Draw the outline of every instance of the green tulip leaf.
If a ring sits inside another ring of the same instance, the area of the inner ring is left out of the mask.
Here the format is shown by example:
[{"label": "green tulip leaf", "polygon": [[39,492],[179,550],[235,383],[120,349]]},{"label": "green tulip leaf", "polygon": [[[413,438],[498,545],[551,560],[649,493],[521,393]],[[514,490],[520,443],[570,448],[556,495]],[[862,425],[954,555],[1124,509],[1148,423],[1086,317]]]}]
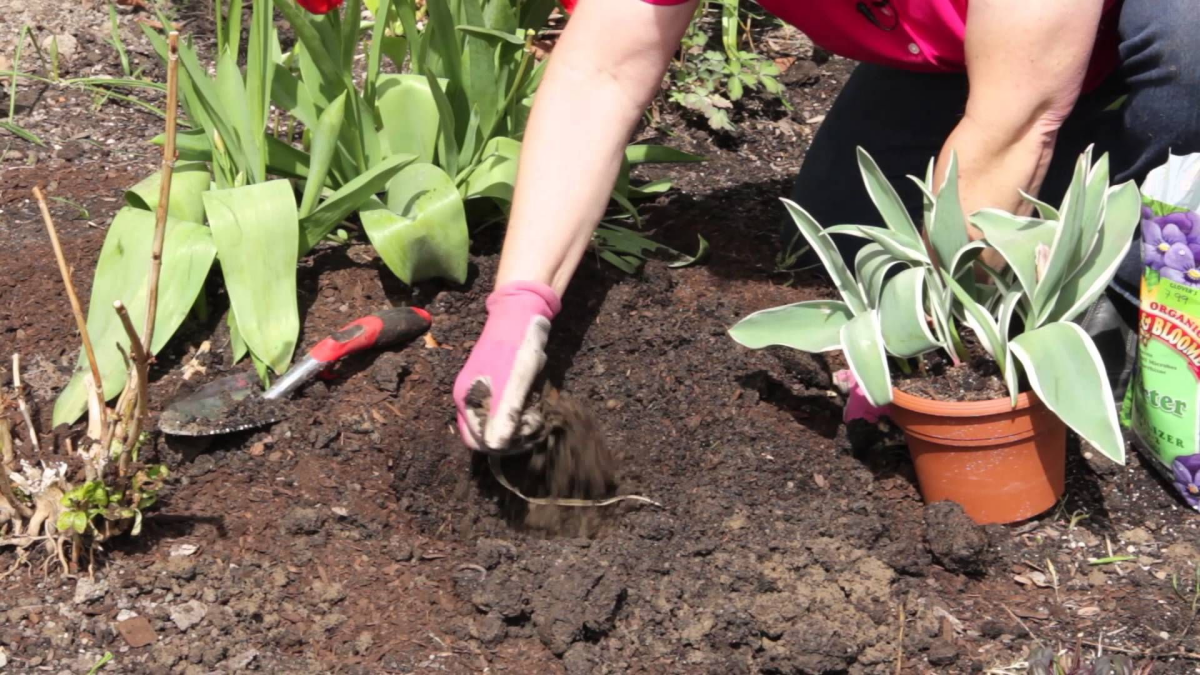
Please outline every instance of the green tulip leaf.
[{"label": "green tulip leaf", "polygon": [[[129,340],[113,307],[114,302],[119,300],[126,306],[135,327],[140,331],[144,325],[147,300],[146,296],[155,226],[155,213],[126,206],[118,212],[109,228],[97,262],[88,308],[87,326],[95,350],[106,399],[114,398],[125,386],[127,371],[121,351],[129,352]],[[194,305],[210,270],[216,251],[209,228],[189,221],[168,218],[164,239],[155,328],[151,352],[158,353],[179,328]],[[83,376],[91,371],[81,348],[73,376],[55,403],[53,422],[55,426],[75,422],[86,410],[88,398]]]}]

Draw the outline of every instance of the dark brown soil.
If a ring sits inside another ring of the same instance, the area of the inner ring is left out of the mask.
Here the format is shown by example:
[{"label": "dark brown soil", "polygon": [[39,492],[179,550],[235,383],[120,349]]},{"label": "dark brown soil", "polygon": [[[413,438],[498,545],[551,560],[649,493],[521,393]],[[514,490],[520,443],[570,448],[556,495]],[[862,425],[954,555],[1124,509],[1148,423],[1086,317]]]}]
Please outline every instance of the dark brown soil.
[{"label": "dark brown soil", "polygon": [[[153,438],[142,459],[167,462],[174,475],[140,537],[115,540],[98,559],[94,580],[44,575],[40,550],[24,565],[11,548],[0,549],[0,617],[0,655],[10,672],[86,673],[107,650],[116,657],[102,672],[449,673],[922,673],[1013,672],[1035,644],[1126,650],[1154,660],[1156,673],[1194,673],[1200,642],[1194,634],[1198,518],[1132,453],[1129,467],[1115,467],[1072,449],[1063,505],[1026,524],[980,530],[948,510],[922,505],[902,442],[889,433],[848,434],[826,360],[780,349],[752,352],[736,347],[724,331],[745,314],[773,305],[833,295],[818,277],[776,271],[778,206],[811,134],[850,66],[835,60],[816,65],[788,90],[797,112],[780,120],[745,118],[738,136],[716,139],[668,113],[646,138],[707,155],[708,164],[650,168],[678,185],[652,208],[647,224],[663,241],[686,250],[700,233],[712,243],[712,259],[701,267],[673,271],[658,263],[629,278],[589,256],[569,290],[551,339],[547,377],[594,411],[608,447],[620,459],[619,490],[655,498],[663,508],[628,502],[605,508],[605,523],[589,537],[550,536],[527,525],[525,505],[494,481],[485,461],[464,450],[453,425],[452,382],[484,320],[484,302],[497,261],[498,230],[477,236],[467,285],[404,288],[364,244],[319,249],[299,268],[304,350],[352,317],[404,301],[430,308],[439,347],[412,346],[350,358],[333,380],[314,380],[296,395],[289,418],[262,430],[198,440]],[[94,261],[122,190],[153,169],[155,117],[110,102],[94,113],[90,96],[61,91],[62,100],[21,109],[17,120],[58,148],[82,131],[103,129],[112,139],[67,155],[16,144],[28,163],[1,172],[0,337],[8,350],[20,352],[38,424],[46,432],[52,403],[76,358],[78,339],[28,189],[38,183],[87,207],[89,217],[57,201],[54,210],[81,295],[86,299]],[[230,372],[222,295],[213,287],[210,321],[186,326],[152,372],[154,409],[183,389]],[[104,7],[64,3],[52,20],[102,22]],[[206,340],[215,356],[186,384],[181,373]],[[18,415],[6,410],[19,438],[26,436]],[[111,56],[93,66],[118,75]],[[1109,565],[1089,562],[1119,554],[1129,558]],[[130,49],[145,49],[127,24]],[[17,455],[36,460],[22,442]]]},{"label": "dark brown soil", "polygon": [[983,401],[1007,397],[1008,390],[997,364],[976,344],[969,344],[971,359],[957,365],[953,364],[945,354],[938,352],[924,357],[923,368],[915,369],[909,374],[898,373],[896,377],[897,387],[906,393],[938,401]]}]

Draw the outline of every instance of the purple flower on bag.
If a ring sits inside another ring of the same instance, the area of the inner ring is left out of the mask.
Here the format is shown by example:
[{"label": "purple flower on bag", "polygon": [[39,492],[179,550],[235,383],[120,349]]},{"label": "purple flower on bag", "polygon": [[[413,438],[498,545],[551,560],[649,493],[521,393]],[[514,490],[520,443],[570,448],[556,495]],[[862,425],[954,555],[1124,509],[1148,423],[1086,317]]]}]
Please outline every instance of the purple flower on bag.
[{"label": "purple flower on bag", "polygon": [[1155,219],[1160,226],[1164,227],[1169,224],[1175,225],[1184,235],[1193,236],[1200,236],[1200,218],[1200,214],[1191,211],[1168,214]]},{"label": "purple flower on bag", "polygon": [[1197,263],[1196,256],[1188,245],[1184,243],[1175,243],[1170,245],[1169,249],[1163,256],[1162,266],[1158,270],[1164,278],[1196,288],[1200,288],[1200,267]]},{"label": "purple flower on bag", "polygon": [[1175,480],[1174,485],[1188,504],[1194,508],[1200,508],[1200,454],[1177,457],[1173,463],[1173,468]]},{"label": "purple flower on bag", "polygon": [[1174,246],[1180,246],[1188,251],[1189,255],[1195,256],[1188,246],[1188,239],[1175,224],[1160,225],[1157,219],[1143,219],[1142,224],[1143,254],[1144,263],[1149,269],[1160,270],[1165,264],[1165,258]]}]

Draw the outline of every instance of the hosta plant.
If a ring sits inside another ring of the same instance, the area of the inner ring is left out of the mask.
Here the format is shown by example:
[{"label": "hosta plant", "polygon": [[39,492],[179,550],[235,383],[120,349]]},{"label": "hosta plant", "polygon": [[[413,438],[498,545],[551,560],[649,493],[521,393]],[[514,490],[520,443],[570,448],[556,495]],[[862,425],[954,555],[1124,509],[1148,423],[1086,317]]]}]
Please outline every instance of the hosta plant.
[{"label": "hosta plant", "polygon": [[[864,183],[886,227],[840,225],[823,229],[800,206],[785,200],[787,210],[833,280],[841,299],[808,301],[755,312],[729,331],[737,342],[752,348],[782,345],[810,352],[842,351],[855,377],[871,403],[880,407],[893,401],[892,366],[910,374],[921,369],[923,358],[940,350],[956,365],[968,358],[962,330],[969,329],[1003,375],[1014,408],[1025,383],[1054,414],[1109,458],[1123,464],[1125,452],[1105,368],[1090,337],[1074,322],[1104,290],[1128,249],[1140,215],[1140,193],[1132,182],[1110,187],[1107,155],[1093,164],[1090,147],[1078,160],[1071,184],[1059,209],[1025,195],[1038,215],[1021,216],[990,208],[965,216],[958,194],[956,160],[952,157],[942,187],[934,193],[932,161],[924,181],[912,177],[924,193],[924,237],[873,159],[860,147],[859,163]],[[856,256],[852,270],[837,253],[833,235],[855,236],[869,240]],[[986,247],[996,250],[1007,265],[998,271],[979,259]],[[982,239],[971,240],[968,221],[984,234]]]}]

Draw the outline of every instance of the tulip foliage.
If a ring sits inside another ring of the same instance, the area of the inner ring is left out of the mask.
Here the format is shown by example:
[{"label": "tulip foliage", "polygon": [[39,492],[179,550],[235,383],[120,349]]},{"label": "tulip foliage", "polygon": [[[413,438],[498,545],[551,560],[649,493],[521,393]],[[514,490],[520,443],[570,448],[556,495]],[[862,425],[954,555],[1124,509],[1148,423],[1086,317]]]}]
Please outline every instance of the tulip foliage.
[{"label": "tulip foliage", "polygon": [[[887,227],[840,225],[823,229],[800,206],[785,200],[786,208],[834,281],[842,299],[807,301],[753,313],[729,330],[735,341],[752,348],[782,345],[810,352],[841,350],[872,405],[890,404],[893,392],[889,360],[911,373],[910,360],[941,349],[957,364],[967,356],[959,330],[969,328],[1003,375],[1015,407],[1023,380],[1069,426],[1113,461],[1124,462],[1124,447],[1110,385],[1092,339],[1075,323],[1111,280],[1129,248],[1140,216],[1140,194],[1134,182],[1110,187],[1107,155],[1093,164],[1090,149],[1079,158],[1069,189],[1059,209],[1027,196],[1038,212],[1038,217],[1024,217],[988,208],[966,217],[959,202],[956,161],[952,157],[942,188],[934,195],[932,161],[925,181],[913,178],[925,195],[924,221],[928,247],[897,194],[870,156],[859,148],[859,164],[866,188]],[[832,236],[839,234],[869,239],[850,268],[837,252]],[[988,267],[979,257],[985,248],[995,249],[1007,264],[1002,272]],[[982,230],[983,240],[970,241],[967,222]],[[992,283],[980,283],[980,271]]]},{"label": "tulip foliage", "polygon": [[[210,69],[189,39],[180,43],[180,103],[192,128],[178,133],[179,164],[172,180],[154,352],[163,348],[191,310],[204,311],[206,279],[218,265],[231,307],[227,317],[235,362],[249,354],[264,381],[285,371],[292,359],[300,327],[296,278],[299,259],[320,244],[345,242],[344,221],[355,221],[389,269],[406,284],[437,277],[460,283],[467,278],[469,221],[502,218],[511,202],[523,129],[546,62],[536,58],[531,42],[557,5],[549,0],[250,0],[249,26],[243,25],[243,0],[216,0],[216,52]],[[152,230],[161,177],[156,173],[129,190],[102,249],[92,290],[89,330],[100,337],[97,352],[106,395],[115,396],[124,386],[124,334],[105,310],[114,298],[143,298],[127,304],[134,317],[146,311],[142,275],[126,263],[145,259],[133,254]],[[699,158],[655,146],[630,146],[612,200],[617,209],[634,214],[632,201],[666,190],[670,183],[630,186],[628,168],[644,161],[693,161]],[[86,408],[83,354],[77,370],[55,406],[55,424],[75,422]],[[273,18],[276,11],[288,22],[296,42],[284,53]],[[162,58],[167,58],[166,36],[143,23],[143,30]],[[611,263],[625,262],[617,252],[599,250]],[[357,78],[355,65],[365,60],[365,74]],[[373,21],[363,22],[364,1]]]}]

